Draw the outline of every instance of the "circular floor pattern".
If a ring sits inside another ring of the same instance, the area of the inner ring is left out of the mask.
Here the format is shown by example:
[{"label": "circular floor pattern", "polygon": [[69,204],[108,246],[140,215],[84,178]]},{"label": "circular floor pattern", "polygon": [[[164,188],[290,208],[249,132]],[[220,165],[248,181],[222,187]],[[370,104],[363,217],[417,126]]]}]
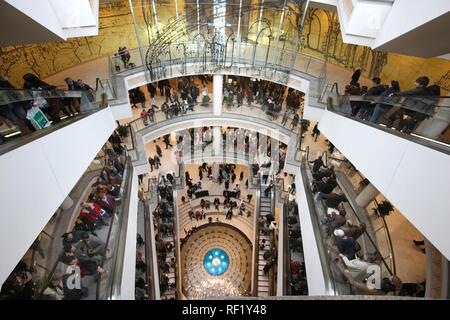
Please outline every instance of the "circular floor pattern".
[{"label": "circular floor pattern", "polygon": [[[201,226],[198,230],[188,237],[181,247],[181,267],[182,287],[183,293],[187,299],[200,299],[218,297],[224,297],[241,296],[246,290],[250,290],[251,284],[252,248],[251,243],[245,235],[236,228],[220,223],[214,223],[214,224]],[[227,268],[219,271],[219,265]],[[227,265],[222,265],[224,261]]]},{"label": "circular floor pattern", "polygon": [[208,273],[214,276],[218,276],[226,272],[228,268],[229,264],[229,258],[227,253],[223,250],[218,248],[213,249],[208,251],[205,255],[203,262],[204,267]]}]

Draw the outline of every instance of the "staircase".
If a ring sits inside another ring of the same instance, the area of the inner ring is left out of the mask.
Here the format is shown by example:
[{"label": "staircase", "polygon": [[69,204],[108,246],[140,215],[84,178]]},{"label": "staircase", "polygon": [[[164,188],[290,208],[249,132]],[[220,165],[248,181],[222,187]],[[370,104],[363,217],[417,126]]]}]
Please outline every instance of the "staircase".
[{"label": "staircase", "polygon": [[[263,256],[266,251],[270,249],[270,239],[269,235],[265,235],[262,229],[260,227],[259,234],[259,241],[258,245],[259,249],[258,266],[258,274],[257,289],[258,297],[268,297],[270,288],[269,287],[269,279],[268,274],[266,275],[263,270],[267,262]],[[260,216],[264,217],[269,214],[273,214],[272,213],[271,197],[269,193],[266,198],[264,191],[267,187],[267,185],[261,185],[260,202]],[[264,250],[261,250],[262,240],[265,240]]]},{"label": "staircase", "polygon": [[[175,268],[169,268],[169,272],[164,274],[169,278],[168,282],[169,286],[167,290],[161,293],[161,297],[163,297],[166,299],[176,299],[176,294],[175,287],[171,288],[176,281],[176,272]],[[170,265],[172,257],[176,260],[175,252],[176,244],[174,240],[174,234],[164,234],[160,237],[165,243],[170,244],[173,249],[169,252],[167,252],[165,261]],[[173,207],[173,202],[169,202],[165,199],[163,199],[162,202],[166,202],[167,207],[169,211],[174,212]]]},{"label": "staircase", "polygon": [[[164,296],[168,299],[176,299],[176,294],[175,289],[170,288],[170,286],[174,283],[175,283],[176,276],[175,272],[175,268],[169,268],[169,273],[165,273],[169,279],[169,289],[164,292],[163,296]],[[173,236],[167,236],[169,237],[165,237],[161,238],[167,243],[170,243],[173,247],[172,251],[167,253],[166,260],[167,263],[170,264],[172,258],[176,258],[175,255],[175,245],[174,241]]]}]

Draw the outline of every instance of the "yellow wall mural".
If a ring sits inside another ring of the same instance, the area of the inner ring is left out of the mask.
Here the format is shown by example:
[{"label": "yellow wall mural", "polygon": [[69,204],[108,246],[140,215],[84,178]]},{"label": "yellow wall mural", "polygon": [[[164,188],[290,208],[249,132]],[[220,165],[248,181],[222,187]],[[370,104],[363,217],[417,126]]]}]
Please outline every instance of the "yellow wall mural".
[{"label": "yellow wall mural", "polygon": [[[23,83],[22,75],[29,72],[33,73],[43,78],[79,64],[116,53],[120,45],[130,48],[138,47],[131,13],[128,0],[100,4],[99,35],[92,37],[74,38],[64,42],[58,42],[35,45],[0,47],[0,75],[7,76],[16,87],[21,87]],[[314,8],[308,10],[303,31],[301,50],[305,53],[323,58],[327,57],[329,62],[352,70],[360,68],[366,77],[380,76],[385,84],[394,79],[399,81],[402,89],[408,89],[414,85],[414,80],[419,76],[428,75],[433,83],[440,83],[443,95],[450,91],[449,79],[450,75],[450,61],[436,58],[427,59],[396,54],[374,51],[367,47],[345,44],[342,41],[337,13]],[[169,18],[175,15],[175,9],[171,3],[158,4],[156,8],[159,26],[162,28]],[[149,33],[145,26],[140,1],[134,7],[140,35],[144,45],[148,44]],[[179,3],[179,12],[183,15],[184,1]],[[148,12],[147,20],[154,21],[153,12]]]},{"label": "yellow wall mural", "polygon": [[381,73],[381,77],[384,82],[395,79],[399,81],[402,90],[414,87],[415,79],[420,76],[425,75],[429,77],[431,81],[431,84],[436,83],[441,86],[441,96],[447,95],[450,91],[450,81],[449,77],[450,69],[450,61],[445,59],[435,58],[427,59],[390,53],[388,56],[388,61]]},{"label": "yellow wall mural", "polygon": [[390,80],[399,80],[402,90],[414,87],[415,78],[426,74],[430,79],[432,83],[438,83],[441,87],[441,95],[446,95],[450,90],[450,61],[445,59],[435,58],[428,59],[392,53],[385,53],[372,50],[368,47],[345,44],[342,41],[338,18],[336,13],[319,9],[309,9],[303,30],[302,45],[302,49],[305,53],[318,56],[324,59],[327,55],[329,62],[352,70],[361,69],[364,75],[370,78],[376,76],[380,76],[383,83],[389,84]]},{"label": "yellow wall mural", "polygon": [[34,44],[22,46],[10,46],[0,48],[0,75],[6,76],[12,84],[21,89],[23,83],[22,76],[27,72],[33,73],[43,78],[73,66],[107,55],[117,53],[119,46],[126,46],[132,48],[137,46],[133,22],[128,3],[128,0],[121,3],[117,3],[101,5],[99,16],[99,35],[91,37],[73,38],[67,41],[47,43],[38,45]]}]

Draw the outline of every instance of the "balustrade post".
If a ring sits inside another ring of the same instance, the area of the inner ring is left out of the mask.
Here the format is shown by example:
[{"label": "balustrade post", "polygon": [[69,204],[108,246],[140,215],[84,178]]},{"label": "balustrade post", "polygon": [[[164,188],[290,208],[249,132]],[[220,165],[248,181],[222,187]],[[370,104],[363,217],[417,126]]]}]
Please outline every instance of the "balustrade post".
[{"label": "balustrade post", "polygon": [[357,204],[363,208],[364,208],[368,207],[366,206],[380,193],[371,183],[365,187],[358,195],[355,200]]}]

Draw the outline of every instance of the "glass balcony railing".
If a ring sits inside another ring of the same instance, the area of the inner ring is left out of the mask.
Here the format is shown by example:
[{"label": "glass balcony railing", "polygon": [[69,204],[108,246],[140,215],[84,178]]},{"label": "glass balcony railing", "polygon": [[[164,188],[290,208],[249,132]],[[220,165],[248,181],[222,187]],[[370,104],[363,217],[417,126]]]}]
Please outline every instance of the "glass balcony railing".
[{"label": "glass balcony railing", "polygon": [[[122,59],[118,53],[109,57],[111,74],[125,74],[141,71],[148,71],[149,81],[153,82],[163,79],[192,74],[212,74],[223,69],[228,70],[232,73],[266,78],[276,82],[287,83],[290,73],[301,76],[306,74],[320,80],[317,90],[317,97],[322,90],[325,82],[325,70],[326,64],[323,60],[289,49],[276,47],[264,44],[244,42],[236,42],[230,40],[228,44],[212,46],[200,41],[165,43],[162,49],[158,49],[159,54],[154,60],[151,56],[153,48],[146,47],[130,49],[130,60]],[[143,55],[146,60],[142,59]]]},{"label": "glass balcony railing", "polygon": [[282,285],[283,295],[290,295],[295,296],[308,294],[308,289],[302,239],[299,217],[298,203],[295,196],[296,192],[291,186],[288,186],[287,178],[276,178],[275,189],[275,193],[278,203],[283,203],[283,229],[279,231],[283,233],[283,272]]},{"label": "glass balcony railing", "polygon": [[328,109],[339,114],[344,115],[373,126],[401,136],[430,146],[434,146],[440,150],[450,152],[450,139],[448,134],[448,130],[450,122],[450,97],[428,96],[391,96],[387,97],[375,96],[340,96],[336,95],[328,102]]},{"label": "glass balcony railing", "polygon": [[[22,296],[24,288],[16,285],[13,281],[16,275],[29,274],[31,286],[27,299],[40,300],[61,300],[87,300],[110,299],[120,297],[120,285],[124,250],[129,201],[130,186],[132,175],[131,161],[127,160],[122,164],[126,167],[123,172],[119,170],[116,175],[110,175],[111,179],[115,179],[113,184],[118,192],[114,193],[115,199],[114,204],[108,207],[111,211],[106,213],[106,204],[94,196],[98,190],[90,184],[101,175],[102,171],[113,163],[123,163],[109,149],[103,148],[91,163],[75,188],[75,195],[79,195],[79,202],[66,209],[59,208],[49,221],[30,248],[23,257],[15,270],[10,275],[4,285],[12,289],[2,293],[1,299],[26,299]],[[89,203],[102,203],[102,210],[96,220],[86,220],[82,213],[82,207],[81,203],[85,201]],[[82,250],[84,242],[79,238],[84,234],[89,236],[89,245],[92,252],[86,253]],[[72,238],[66,238],[68,231],[72,234]],[[70,281],[74,281],[74,287],[68,286]],[[78,258],[73,262],[72,257]]]},{"label": "glass balcony railing", "polygon": [[102,95],[94,91],[41,90],[29,90],[1,89],[0,94],[0,154],[6,152],[40,137],[71,123],[75,122],[107,105],[102,100]]},{"label": "glass balcony railing", "polygon": [[[213,116],[213,101],[204,104],[200,103],[194,106],[182,108],[183,112],[178,109],[176,111],[170,110],[159,110],[146,116],[134,120],[124,126],[124,130],[127,130],[129,138],[127,137],[125,141],[127,148],[130,152],[130,156],[135,160],[137,159],[136,148],[136,133],[144,129],[153,127],[157,125],[173,119],[181,119],[184,117],[195,115],[202,115]],[[255,119],[269,121],[294,133],[299,134],[301,129],[300,118],[296,118],[292,113],[284,120],[281,112],[270,112],[267,108],[256,103],[249,104],[245,103],[240,106],[236,103],[232,105],[224,102],[222,109],[224,113],[245,115],[250,119]]]},{"label": "glass balcony railing", "polygon": [[[360,254],[364,253],[364,257],[356,258],[358,263],[347,265],[345,260],[340,253],[336,245],[334,233],[327,224],[327,207],[319,200],[312,197],[311,181],[313,181],[312,170],[307,162],[308,148],[304,154],[303,172],[305,184],[307,188],[308,203],[313,212],[312,216],[314,228],[320,231],[315,235],[318,237],[319,251],[321,255],[322,264],[325,265],[324,270],[329,286],[330,291],[340,295],[358,294],[371,295],[382,295],[387,294],[379,288],[372,288],[367,285],[367,280],[371,275],[365,272],[366,268],[372,265],[379,267],[380,273],[380,279],[393,279],[395,276],[395,262],[391,240],[389,234],[389,230],[384,222],[382,228],[377,228],[375,234],[368,234],[369,226],[364,232],[358,242],[363,241],[365,244],[365,249],[360,251]],[[344,162],[340,160],[329,159],[325,161],[325,165],[334,165],[336,170],[340,170],[350,177],[352,187],[359,190],[362,182],[358,179],[352,179],[353,174],[348,172],[349,168]],[[346,214],[346,219],[353,215],[357,223],[361,223],[363,221],[357,212],[353,212]],[[366,208],[370,210],[372,203]],[[371,212],[366,212],[369,217]],[[381,221],[376,219],[377,224]]]},{"label": "glass balcony railing", "polygon": [[[385,274],[396,274],[396,265],[394,251],[389,230],[384,217],[377,212],[378,203],[376,199],[375,199],[366,207],[367,215],[372,225],[373,232],[369,237],[376,243],[376,247],[380,254],[386,264],[382,266],[382,271]],[[345,174],[352,186],[353,190],[356,194],[359,194],[369,182],[367,179],[362,176],[350,162],[334,158],[329,158],[329,164],[334,166],[338,170]]]},{"label": "glass balcony railing", "polygon": [[[261,119],[270,121],[286,128],[296,133],[298,133],[300,129],[300,125],[292,114],[287,118],[285,123],[283,125],[283,118],[281,112],[270,111],[265,107],[255,103],[249,104],[245,103],[240,106],[235,102],[232,106],[224,102],[222,109],[224,113],[245,115],[251,118]],[[133,131],[136,132],[174,118],[180,118],[191,115],[199,115],[204,114],[213,115],[213,102],[211,101],[206,104],[199,103],[191,108],[185,108],[184,111],[164,111],[159,110],[150,115],[136,119],[129,123]]]}]

